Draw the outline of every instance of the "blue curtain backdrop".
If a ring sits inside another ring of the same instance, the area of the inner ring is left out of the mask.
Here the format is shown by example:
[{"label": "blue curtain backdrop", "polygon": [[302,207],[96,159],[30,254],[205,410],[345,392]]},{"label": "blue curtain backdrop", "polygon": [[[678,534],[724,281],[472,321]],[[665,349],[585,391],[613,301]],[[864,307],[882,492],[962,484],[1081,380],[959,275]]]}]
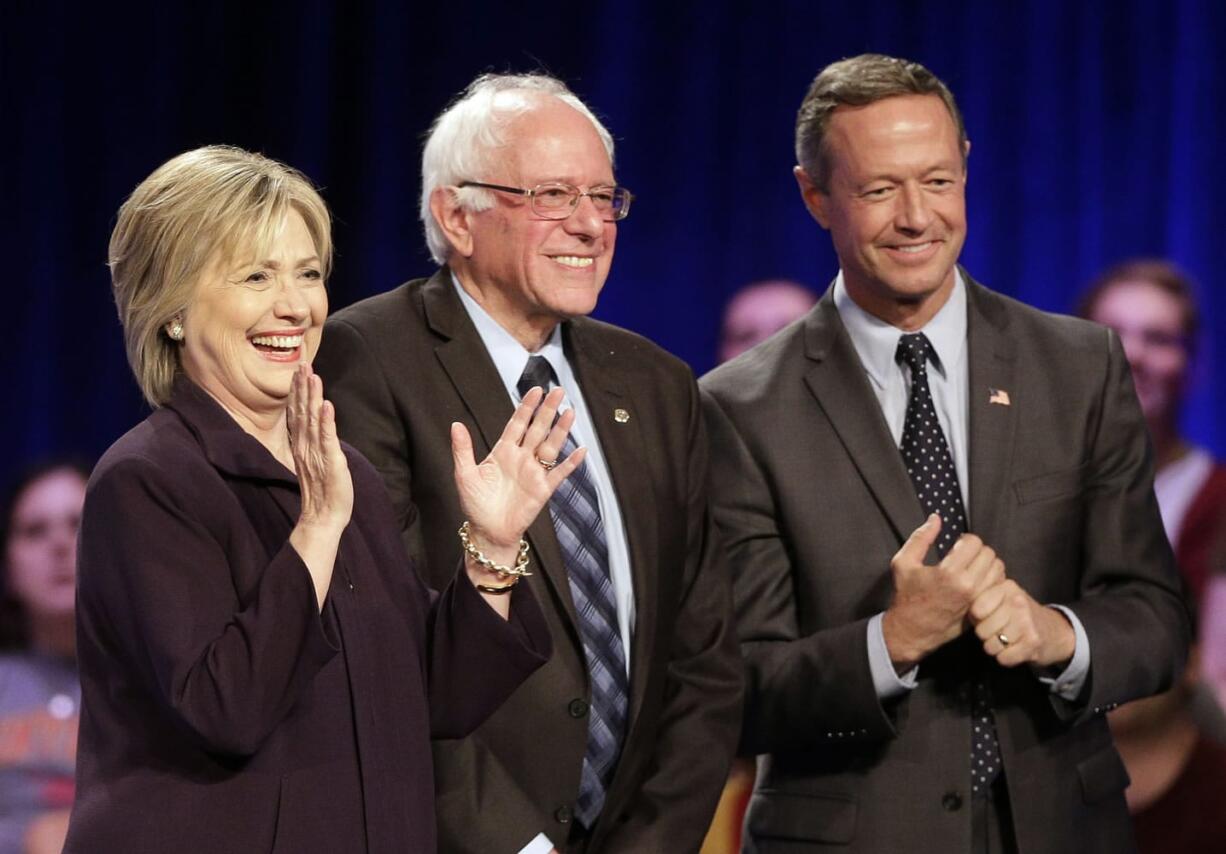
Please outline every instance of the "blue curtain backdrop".
[{"label": "blue curtain backdrop", "polygon": [[1225,189],[1226,5],[1215,0],[1103,0],[1035,2],[665,2],[645,0],[585,4],[330,2],[107,4],[84,18],[78,4],[0,2],[0,248],[10,273],[1,321],[5,345],[0,477],[23,461],[66,448],[96,455],[146,413],[125,363],[104,260],[116,209],[134,185],[165,159],[197,145],[224,141],[259,150],[299,167],[320,184],[335,214],[338,257],[330,292],[333,309],[431,271],[416,217],[421,136],[433,115],[479,71],[544,68],[566,79],[605,119],[618,140],[618,178],[639,195],[632,217],[621,226],[616,260],[597,315],[645,334],[704,371],[712,365],[718,315],[728,294],[750,279],[785,275],[823,289],[837,269],[828,239],[803,211],[791,175],[794,112],[816,70],[831,60],[869,50],[916,58],[948,81],[961,103],[971,138],[968,241],[963,260],[974,275],[999,290],[1049,310],[1068,311],[1085,283],[1106,264],[1137,254],[1171,257],[1197,277],[1207,324],[1198,382],[1186,423],[1191,437],[1226,455],[1226,378],[1213,367],[1223,351],[1226,305],[1217,281],[1226,267]]}]

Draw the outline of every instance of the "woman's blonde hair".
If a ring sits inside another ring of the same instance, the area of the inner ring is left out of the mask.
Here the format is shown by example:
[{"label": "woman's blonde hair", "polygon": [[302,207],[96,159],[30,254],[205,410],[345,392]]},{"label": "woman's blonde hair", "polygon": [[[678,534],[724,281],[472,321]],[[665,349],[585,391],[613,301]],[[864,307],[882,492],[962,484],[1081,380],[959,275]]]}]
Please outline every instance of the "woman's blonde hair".
[{"label": "woman's blonde hair", "polygon": [[165,327],[190,304],[199,278],[218,258],[230,262],[240,252],[254,249],[259,256],[273,243],[291,209],[300,213],[312,238],[325,280],[331,270],[332,252],[329,210],[306,176],[277,161],[233,146],[207,146],[184,153],[163,164],[139,185],[121,207],[109,246],[108,262],[128,360],[145,398],[156,408],[168,401],[179,366],[179,345],[166,334]]}]

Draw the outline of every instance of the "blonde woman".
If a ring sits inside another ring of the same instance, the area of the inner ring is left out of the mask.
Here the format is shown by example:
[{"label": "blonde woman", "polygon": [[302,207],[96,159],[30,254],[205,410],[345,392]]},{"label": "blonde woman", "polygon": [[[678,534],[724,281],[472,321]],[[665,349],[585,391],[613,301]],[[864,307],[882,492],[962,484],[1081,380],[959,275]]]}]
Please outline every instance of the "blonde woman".
[{"label": "blonde woman", "polygon": [[580,451],[553,467],[571,418],[554,419],[560,395],[534,391],[516,411],[489,457],[477,464],[466,428],[452,424],[456,482],[464,501],[468,555],[449,586],[435,597],[404,557],[397,521],[374,468],[336,438],[334,410],[310,367],[327,311],[325,283],[331,262],[330,221],[325,205],[304,176],[274,161],[232,147],[207,147],[173,158],[140,184],[121,208],[109,251],[113,285],[132,369],[154,412],[105,453],[88,486],[80,540],[78,630],[83,699],[77,789],[67,852],[401,852],[435,850],[429,738],[462,736],[480,723],[550,652],[548,631],[527,589],[511,592],[523,568],[522,534],[559,482],[583,459]]}]

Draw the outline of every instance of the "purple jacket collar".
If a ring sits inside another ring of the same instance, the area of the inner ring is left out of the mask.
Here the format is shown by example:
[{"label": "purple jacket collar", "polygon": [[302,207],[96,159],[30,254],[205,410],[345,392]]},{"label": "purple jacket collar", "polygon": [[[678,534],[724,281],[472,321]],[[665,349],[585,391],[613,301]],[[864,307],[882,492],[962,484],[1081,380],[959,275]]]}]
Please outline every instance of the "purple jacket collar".
[{"label": "purple jacket collar", "polygon": [[197,438],[206,457],[213,466],[230,475],[247,478],[283,482],[297,487],[297,477],[281,463],[254,437],[244,431],[227,411],[201,387],[181,373],[175,380],[170,400],[165,404],[165,408],[174,412]]}]

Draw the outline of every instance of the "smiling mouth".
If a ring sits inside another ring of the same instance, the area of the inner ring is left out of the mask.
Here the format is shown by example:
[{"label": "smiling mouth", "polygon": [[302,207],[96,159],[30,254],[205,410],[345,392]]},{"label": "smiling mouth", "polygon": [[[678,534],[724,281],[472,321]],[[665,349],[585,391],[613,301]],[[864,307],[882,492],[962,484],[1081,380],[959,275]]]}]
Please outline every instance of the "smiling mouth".
[{"label": "smiling mouth", "polygon": [[292,335],[263,335],[253,336],[249,339],[254,347],[262,353],[279,360],[296,360],[304,339],[303,334],[294,334]]},{"label": "smiling mouth", "polygon": [[569,267],[579,269],[590,267],[594,262],[594,258],[586,256],[558,255],[556,256],[550,256],[554,261]]},{"label": "smiling mouth", "polygon": [[933,240],[918,244],[904,245],[895,245],[888,247],[892,250],[906,254],[918,254],[934,246],[938,241]]}]

